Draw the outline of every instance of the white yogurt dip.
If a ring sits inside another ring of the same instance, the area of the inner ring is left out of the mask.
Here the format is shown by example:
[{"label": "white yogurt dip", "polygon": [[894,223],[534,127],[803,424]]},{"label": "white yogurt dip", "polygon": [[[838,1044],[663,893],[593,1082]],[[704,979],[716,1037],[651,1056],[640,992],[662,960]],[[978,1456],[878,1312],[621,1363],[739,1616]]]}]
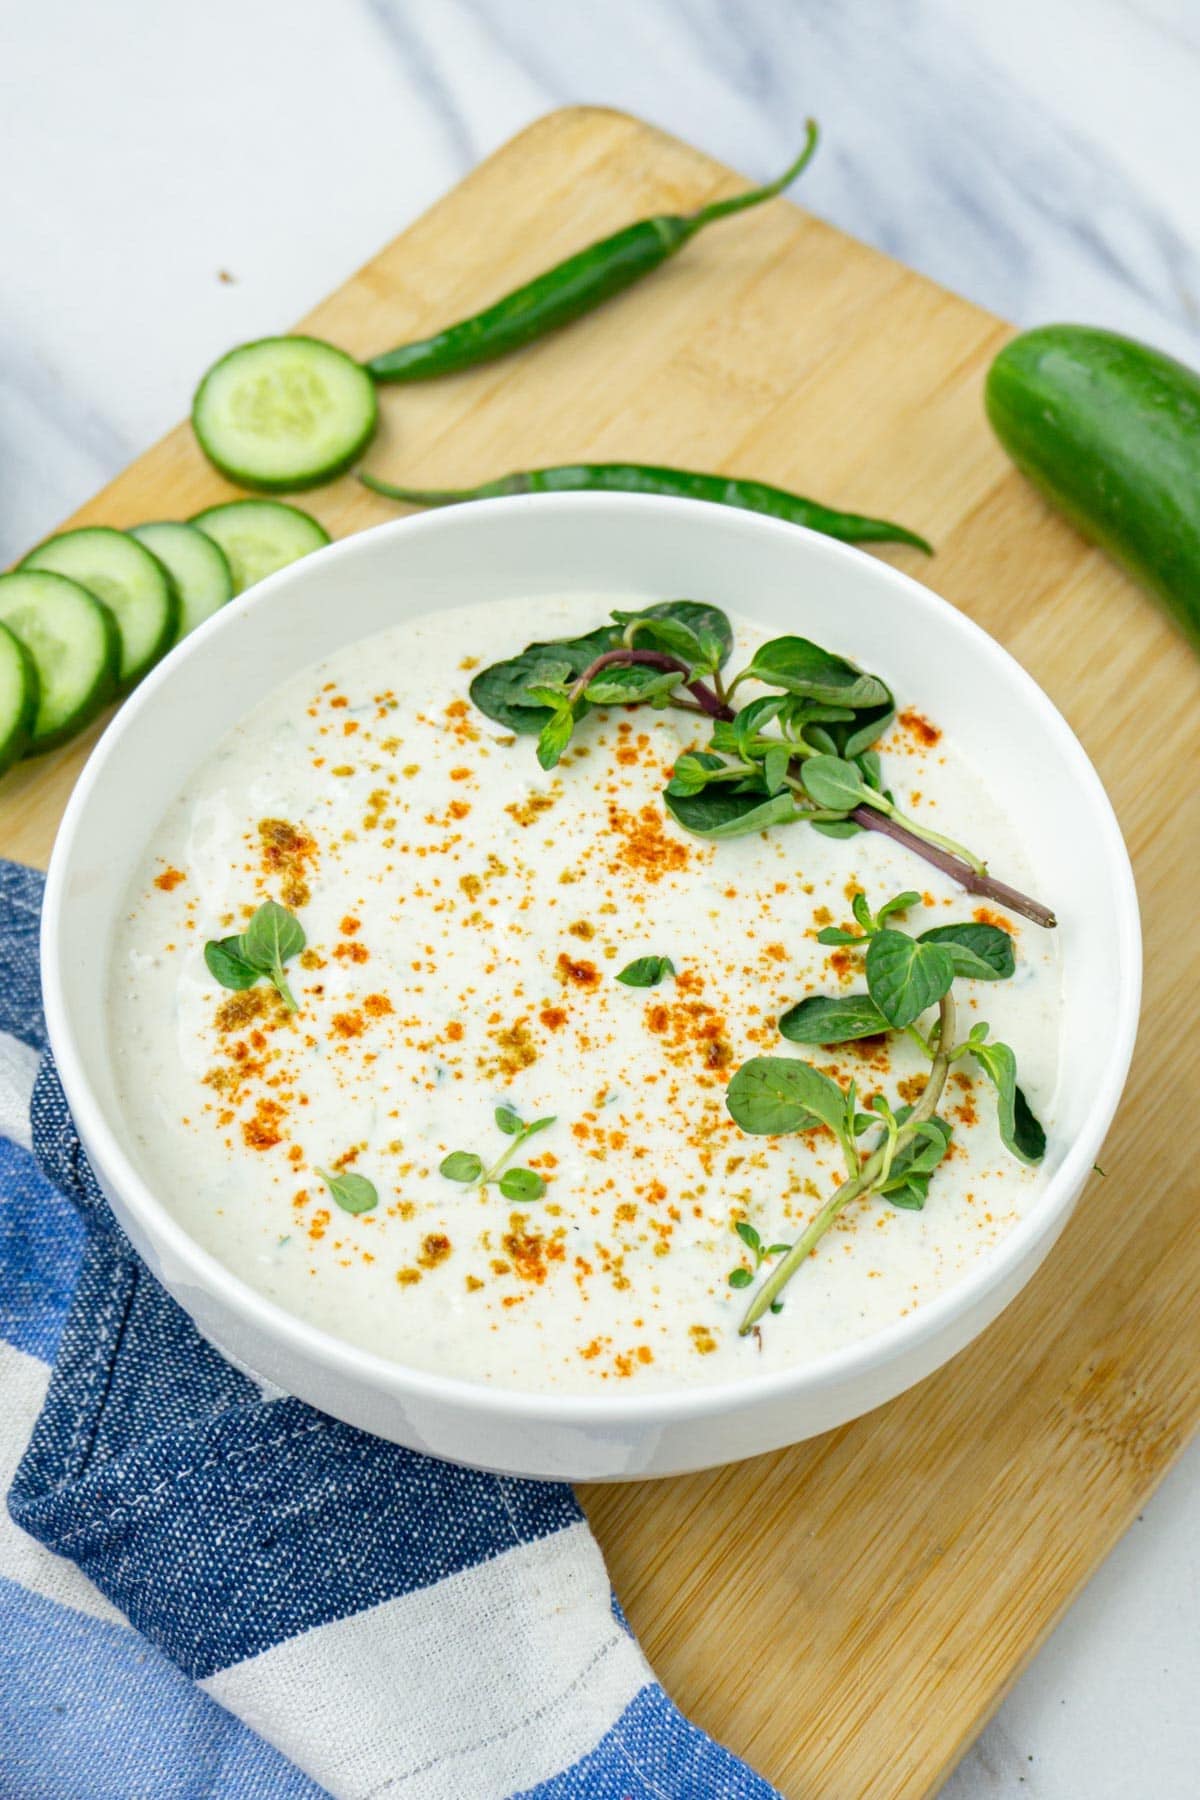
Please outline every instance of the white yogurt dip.
[{"label": "white yogurt dip", "polygon": [[[635,1391],[720,1382],[805,1362],[880,1330],[952,1284],[1031,1208],[1045,1179],[1001,1147],[985,1078],[959,1062],[941,1107],[955,1134],[921,1213],[870,1200],[849,1207],[755,1336],[737,1336],[748,1295],[727,1278],[749,1260],[734,1225],[749,1219],[765,1244],[792,1241],[843,1176],[839,1149],[827,1132],[775,1139],[742,1135],[723,1105],[729,1074],[754,1054],[800,1054],[898,1104],[929,1065],[904,1038],[795,1052],[776,1032],[778,1015],[805,994],[862,989],[861,962],[815,942],[821,924],[848,922],[856,888],[874,905],[906,887],[921,890],[928,907],[910,928],[981,917],[979,904],[907,850],[875,832],[836,842],[801,824],[717,845],[689,836],[665,814],[660,790],[679,751],[705,739],[685,714],[649,710],[593,712],[553,774],[466,700],[471,669],[514,653],[529,639],[587,632],[620,600],[488,604],[423,617],[346,648],[271,692],[219,746],[156,828],[112,951],[112,1049],[129,1141],[147,1180],[193,1238],[256,1289],[330,1333],[411,1366],[526,1390]],[[974,770],[908,697],[879,749],[898,805],[982,852],[1006,881],[1036,887],[1018,834]],[[1054,934],[986,908],[1017,940],[1014,979],[956,985],[960,1036],[981,1018],[1017,1052],[1024,1089],[1052,1133],[1061,995]],[[266,982],[239,995],[219,988],[203,962],[204,941],[237,931],[264,897],[284,901],[302,920],[310,948],[287,969],[300,1009],[287,1015]],[[455,1149],[493,1162],[506,1145],[493,1117],[499,1104],[556,1121],[520,1154],[548,1183],[543,1198],[522,1204],[445,1179],[438,1166]],[[337,1165],[370,1178],[380,1203],[357,1216],[340,1210],[316,1170]],[[647,990],[621,985],[618,970],[649,953],[670,957],[677,976]],[[735,669],[769,635],[736,617]],[[829,645],[867,664],[864,645]]]}]

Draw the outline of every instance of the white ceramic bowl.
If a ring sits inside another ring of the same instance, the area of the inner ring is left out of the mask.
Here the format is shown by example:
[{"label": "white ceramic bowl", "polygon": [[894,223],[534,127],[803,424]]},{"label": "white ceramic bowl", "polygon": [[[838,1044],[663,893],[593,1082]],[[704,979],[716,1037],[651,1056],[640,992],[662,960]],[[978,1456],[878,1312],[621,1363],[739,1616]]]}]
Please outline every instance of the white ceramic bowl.
[{"label": "white ceramic bowl", "polygon": [[[1028,1280],[1064,1227],[1121,1095],[1134,1040],[1140,988],[1140,943],[1134,882],[1118,826],[1098,778],[1068,726],[1029,676],[977,626],[914,581],[848,546],[745,512],[663,499],[582,495],[514,498],[419,515],[352,537],[284,570],[214,617],[160,666],[122,708],[80,778],[58,837],[47,885],[42,939],[48,1032],[81,1137],[118,1219],[155,1274],[229,1360],[341,1419],[424,1452],[516,1474],[589,1480],[669,1474],[747,1457],[832,1428],[886,1401],[936,1369],[992,1321]],[[267,1301],[193,1242],[146,1183],[125,1140],[107,1052],[106,967],[114,922],[154,824],[210,749],[261,696],[264,677],[281,680],[345,644],[419,612],[492,598],[529,596],[531,636],[537,633],[537,598],[567,591],[636,596],[640,602],[684,593],[743,611],[776,631],[799,631],[859,658],[933,715],[988,774],[998,800],[1020,819],[1043,894],[1060,917],[1065,981],[1063,1071],[1048,1154],[1049,1183],[1031,1212],[954,1287],[890,1328],[805,1367],[719,1387],[642,1397],[519,1394],[420,1372],[348,1346]]]}]

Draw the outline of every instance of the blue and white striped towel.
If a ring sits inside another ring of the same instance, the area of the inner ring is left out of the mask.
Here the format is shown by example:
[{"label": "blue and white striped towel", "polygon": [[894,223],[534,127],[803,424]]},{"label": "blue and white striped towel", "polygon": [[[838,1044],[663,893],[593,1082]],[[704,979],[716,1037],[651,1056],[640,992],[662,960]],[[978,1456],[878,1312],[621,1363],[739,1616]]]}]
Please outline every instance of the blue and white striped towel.
[{"label": "blue and white striped towel", "polygon": [[373,1439],[290,1399],[271,1399],[216,1355],[138,1261],[112,1219],[79,1146],[44,1038],[36,960],[41,876],[0,862],[0,1463],[11,1519],[0,1522],[0,1800],[315,1800],[322,1794],[392,1800],[768,1800],[768,1784],[684,1719],[659,1687],[612,1599],[602,1559],[569,1488],[463,1470]]}]

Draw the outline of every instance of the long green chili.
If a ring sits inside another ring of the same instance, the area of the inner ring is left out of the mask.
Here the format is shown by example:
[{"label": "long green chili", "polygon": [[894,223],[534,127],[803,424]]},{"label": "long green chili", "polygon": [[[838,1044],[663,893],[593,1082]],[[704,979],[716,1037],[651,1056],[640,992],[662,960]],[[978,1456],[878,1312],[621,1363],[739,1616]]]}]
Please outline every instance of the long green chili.
[{"label": "long green chili", "polygon": [[481,499],[538,492],[591,491],[638,493],[701,500],[760,513],[852,543],[900,542],[932,554],[932,547],[924,538],[897,523],[854,513],[842,512],[767,483],[679,469],[619,463],[560,466],[517,472],[469,488],[447,489],[420,488],[390,484],[362,470],[358,478],[373,491],[391,499],[422,506],[437,506]]},{"label": "long green chili", "polygon": [[403,345],[370,359],[364,367],[380,383],[416,381],[455,372],[503,355],[585,314],[655,269],[707,225],[777,196],[802,173],[815,151],[818,138],[816,122],[808,120],[804,146],[792,164],[775,181],[684,214],[665,214],[643,219],[579,251],[486,308],[426,338]]}]

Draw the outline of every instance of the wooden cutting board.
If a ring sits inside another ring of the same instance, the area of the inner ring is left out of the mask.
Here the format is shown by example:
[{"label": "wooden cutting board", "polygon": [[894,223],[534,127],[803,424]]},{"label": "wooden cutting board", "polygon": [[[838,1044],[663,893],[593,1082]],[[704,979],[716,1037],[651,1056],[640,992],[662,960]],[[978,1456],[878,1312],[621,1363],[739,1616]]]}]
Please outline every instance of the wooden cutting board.
[{"label": "wooden cutting board", "polygon": [[[630,1620],[667,1688],[689,1714],[799,1800],[907,1800],[933,1793],[1064,1608],[1133,1517],[1195,1427],[1200,1406],[1200,1083],[1186,1034],[1195,1003],[1200,664],[1136,589],[1045,508],[1003,459],[983,420],[982,377],[1009,327],[788,204],[777,203],[706,233],[647,284],[549,342],[472,374],[384,395],[385,425],[369,459],[374,469],[429,486],[471,482],[519,466],[592,458],[671,462],[761,476],[847,507],[902,519],[937,542],[937,558],[888,553],[984,625],[1028,667],[1071,720],[1112,794],[1136,863],[1148,948],[1146,1011],[1133,1077],[1102,1162],[1061,1244],[1026,1292],[970,1350],[905,1397],[833,1435],[742,1465],[662,1483],[593,1488],[582,1495]],[[631,117],[573,108],[544,118],[496,154],[303,322],[360,355],[444,324],[597,235],[646,212],[690,206],[737,185],[729,171]],[[183,516],[234,491],[210,470],[180,426],[84,508],[71,523]],[[0,850],[41,865],[91,738],[10,774],[0,787]],[[305,500],[338,537],[395,511],[347,478]]]}]

